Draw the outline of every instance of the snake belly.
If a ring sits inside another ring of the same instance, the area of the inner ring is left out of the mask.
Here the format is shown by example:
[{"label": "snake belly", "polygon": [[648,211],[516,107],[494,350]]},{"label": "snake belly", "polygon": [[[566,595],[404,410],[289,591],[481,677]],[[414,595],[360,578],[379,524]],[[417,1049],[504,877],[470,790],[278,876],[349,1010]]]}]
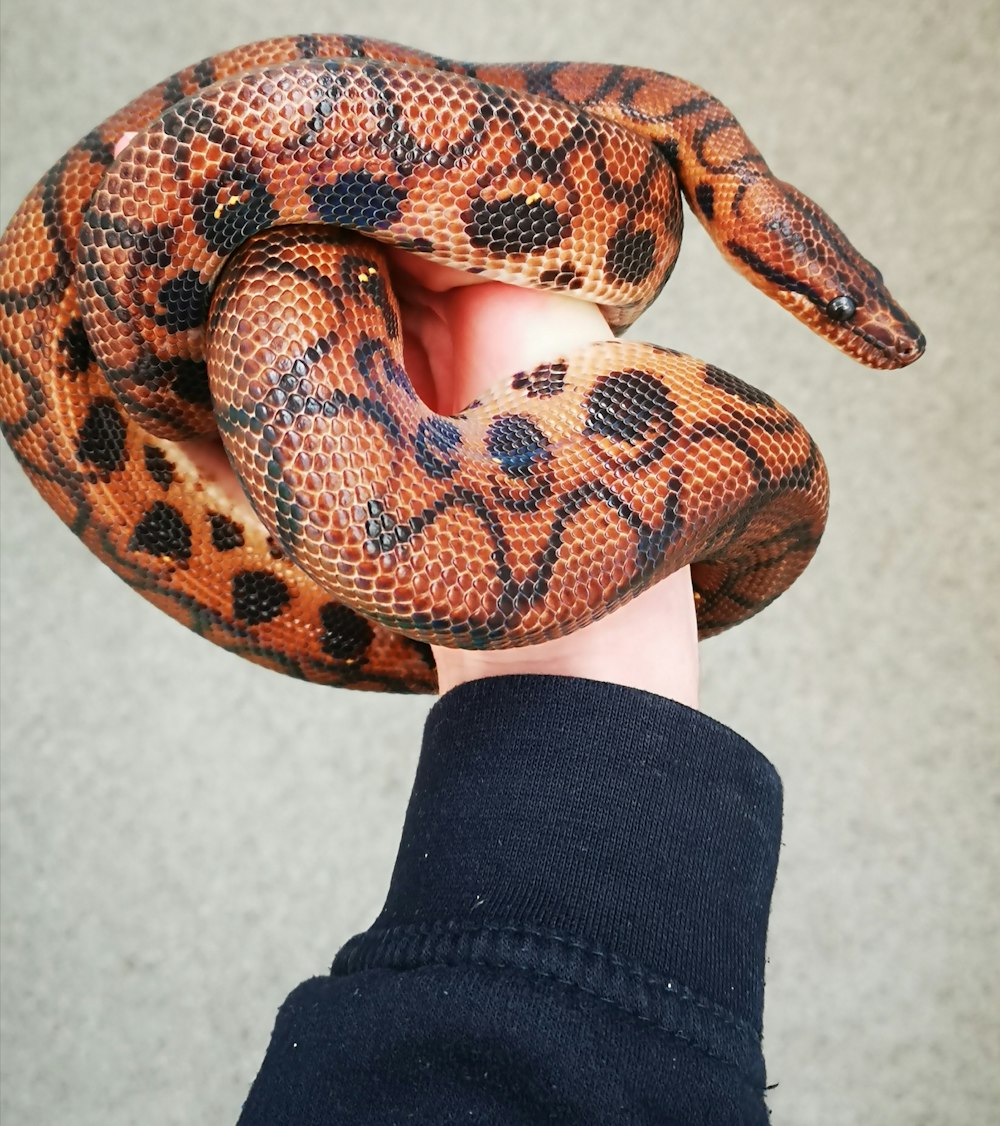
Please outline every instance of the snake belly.
[{"label": "snake belly", "polygon": [[[596,64],[467,65],[362,37],[314,35],[257,42],[200,62],[146,92],[71,148],[29,194],[0,239],[0,424],[9,446],[43,498],[99,558],[148,600],[207,639],[256,663],[315,682],[372,690],[435,692],[430,644],[505,648],[559,636],[602,616],[667,574],[691,563],[700,635],[712,635],[757,613],[793,582],[813,555],[825,525],[829,487],[822,457],[804,428],[769,396],[710,364],[653,345],[611,340],[512,375],[456,416],[435,415],[417,396],[404,369],[401,318],[378,241],[489,277],[595,301],[616,332],[628,327],[667,281],[679,248],[681,192],[730,264],[817,332],[866,365],[894,369],[919,358],[925,341],[870,265],[815,202],[773,176],[728,109],[696,86],[652,71]],[[221,439],[254,511],[206,473]],[[138,133],[115,159],[116,141]]]}]

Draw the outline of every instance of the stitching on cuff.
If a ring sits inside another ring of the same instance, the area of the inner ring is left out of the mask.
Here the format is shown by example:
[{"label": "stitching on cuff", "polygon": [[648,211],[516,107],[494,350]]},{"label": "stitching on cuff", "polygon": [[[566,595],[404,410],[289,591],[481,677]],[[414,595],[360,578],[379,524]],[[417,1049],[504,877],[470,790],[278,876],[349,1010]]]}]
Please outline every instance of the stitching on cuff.
[{"label": "stitching on cuff", "polygon": [[481,923],[464,920],[448,920],[427,923],[371,928],[362,935],[355,936],[346,944],[341,953],[347,951],[351,944],[362,938],[379,939],[383,936],[398,935],[412,935],[429,936],[459,932],[470,933],[485,931],[535,937],[607,961],[612,967],[633,976],[651,987],[664,989],[682,1001],[690,1003],[709,1012],[717,1019],[737,1029],[760,1042],[762,1034],[754,1026],[738,1017],[731,1011],[673,979],[647,971],[641,963],[614,953],[601,946],[552,929],[526,924],[502,924],[485,921]]},{"label": "stitching on cuff", "polygon": [[573,987],[679,1039],[719,1062],[735,1068],[754,1090],[762,1090],[764,1081],[759,1032],[733,1013],[674,980],[649,972],[640,964],[567,934],[528,925],[488,923],[474,924],[467,920],[449,920],[372,929],[349,940],[337,955],[330,972],[338,977],[370,969],[405,971],[436,965],[520,970]]}]

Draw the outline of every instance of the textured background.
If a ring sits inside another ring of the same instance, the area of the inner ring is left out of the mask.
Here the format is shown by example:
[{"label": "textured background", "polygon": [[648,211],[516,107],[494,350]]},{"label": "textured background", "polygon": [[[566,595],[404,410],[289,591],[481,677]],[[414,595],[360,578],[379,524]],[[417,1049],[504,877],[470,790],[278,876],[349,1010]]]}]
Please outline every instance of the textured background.
[{"label": "textured background", "polygon": [[[930,339],[926,359],[902,374],[871,374],[834,352],[727,269],[694,223],[669,290],[632,334],[704,356],[774,393],[809,425],[829,461],[835,490],[829,529],[818,558],[798,585],[761,619],[704,646],[704,709],[751,738],[779,767],[787,789],[785,838],[771,929],[766,1039],[775,1123],[987,1123],[999,1100],[996,946],[998,911],[998,516],[988,484],[997,479],[997,61],[1000,9],[995,2],[894,2],[669,4],[619,0],[609,25],[604,4],[299,3],[241,4],[211,0],[154,5],[4,0],[0,224],[43,170],[89,127],[170,71],[242,40],[321,29],[374,34],[468,59],[581,58],[640,64],[683,74],[727,101],[778,173],[817,197],[877,264]],[[284,681],[202,644],[141,601],[79,547],[32,492],[6,450],[2,451],[3,1120],[8,1124],[214,1123],[234,1120],[266,1046],[275,1008],[300,979],[326,969],[337,947],[376,915],[389,877],[428,700],[353,695]]]}]

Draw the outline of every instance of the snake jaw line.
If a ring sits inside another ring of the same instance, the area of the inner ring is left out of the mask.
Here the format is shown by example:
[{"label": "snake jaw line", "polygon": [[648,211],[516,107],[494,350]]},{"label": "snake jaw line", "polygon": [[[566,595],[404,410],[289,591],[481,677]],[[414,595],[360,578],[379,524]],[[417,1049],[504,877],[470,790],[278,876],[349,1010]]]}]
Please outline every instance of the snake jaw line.
[{"label": "snake jaw line", "polygon": [[[898,370],[918,360],[925,350],[926,339],[917,326],[907,320],[887,318],[884,312],[876,306],[876,313],[871,313],[868,305],[858,302],[850,319],[831,318],[828,310],[831,302],[815,301],[800,292],[785,290],[776,295],[777,302],[787,309],[802,324],[824,338],[852,360],[875,370]],[[747,274],[749,278],[760,286],[753,274]]]}]

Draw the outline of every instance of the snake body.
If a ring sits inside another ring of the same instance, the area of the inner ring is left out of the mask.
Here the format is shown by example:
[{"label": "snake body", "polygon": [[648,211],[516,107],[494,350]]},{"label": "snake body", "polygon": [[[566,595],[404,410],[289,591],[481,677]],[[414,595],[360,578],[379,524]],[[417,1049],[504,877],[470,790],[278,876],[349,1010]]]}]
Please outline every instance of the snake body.
[{"label": "snake body", "polygon": [[[828,487],[823,459],[804,428],[769,396],[711,365],[655,346],[610,340],[514,375],[453,417],[438,416],[421,402],[404,370],[401,319],[378,241],[490,277],[596,301],[616,332],[630,325],[668,279],[679,247],[681,192],[724,256],[756,285],[850,355],[873,367],[898,368],[921,355],[924,337],[886,291],[881,277],[815,203],[774,176],[727,109],[695,85],[644,69],[594,64],[468,65],[360,37],[312,35],[258,42],[202,61],[147,91],[72,147],[31,191],[0,239],[0,418],[4,436],[40,494],[95,554],[148,600],[211,641],[260,664],[312,681],[365,689],[435,691],[429,643],[482,648],[525,644],[566,633],[606,613],[666,574],[691,562],[701,635],[713,634],[760,611],[803,571],[825,527]],[[256,517],[200,471],[207,435],[219,432]],[[116,159],[116,141],[137,132]]]}]

